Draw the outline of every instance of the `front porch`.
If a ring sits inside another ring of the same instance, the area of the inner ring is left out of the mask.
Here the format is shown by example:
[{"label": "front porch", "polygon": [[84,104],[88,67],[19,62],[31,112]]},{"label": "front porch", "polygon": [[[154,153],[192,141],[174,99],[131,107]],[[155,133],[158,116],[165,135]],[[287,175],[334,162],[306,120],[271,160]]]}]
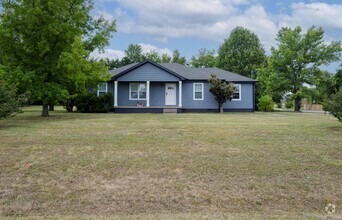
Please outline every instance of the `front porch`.
[{"label": "front porch", "polygon": [[112,108],[112,112],[117,113],[164,113],[166,112],[171,113],[169,112],[177,113],[181,113],[182,111],[182,107],[180,107],[174,106],[176,107],[168,106],[148,106],[150,107],[144,106],[115,106]]},{"label": "front porch", "polygon": [[155,112],[165,108],[182,108],[182,81],[174,82],[170,81],[166,82],[157,81],[136,81],[132,82],[122,81],[113,81],[109,82],[113,87],[113,94],[114,104],[113,108],[115,112],[119,111],[123,111],[123,109],[136,109],[131,111],[137,111],[141,112],[142,110]]}]

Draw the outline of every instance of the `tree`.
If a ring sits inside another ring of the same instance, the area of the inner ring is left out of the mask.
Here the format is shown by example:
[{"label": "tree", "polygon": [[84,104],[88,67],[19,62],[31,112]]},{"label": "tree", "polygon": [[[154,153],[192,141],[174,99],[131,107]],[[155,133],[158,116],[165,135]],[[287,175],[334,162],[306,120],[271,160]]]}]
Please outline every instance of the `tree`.
[{"label": "tree", "polygon": [[169,56],[170,55],[163,53],[161,56],[157,51],[153,50],[149,52],[145,53],[144,54],[141,45],[137,44],[130,44],[126,50],[125,51],[125,56],[121,59],[106,59],[104,60],[105,64],[110,68],[108,69],[118,68],[129,64],[142,62],[143,61],[147,59],[157,63],[169,63],[173,62],[183,64],[187,63],[186,62],[186,58],[180,56],[180,52],[176,49],[173,53],[173,57]]},{"label": "tree", "polygon": [[130,44],[126,50],[125,51],[125,55],[131,64],[132,63],[138,63],[143,61],[147,58],[146,57],[143,53],[141,45],[137,44]]},{"label": "tree", "polygon": [[75,40],[72,46],[72,50],[69,52],[63,52],[60,57],[58,61],[57,70],[61,75],[60,82],[67,89],[68,93],[65,104],[66,108],[68,112],[72,112],[75,105],[75,102],[78,96],[82,96],[86,94],[89,88],[96,88],[99,82],[106,82],[110,76],[108,72],[108,69],[105,64],[104,61],[100,62],[93,61],[89,62],[88,59],[82,59],[90,54],[84,49],[81,37]]},{"label": "tree", "polygon": [[178,63],[184,65],[186,64],[186,60],[185,56],[181,57],[180,54],[180,53],[177,49],[173,51],[173,55],[172,60],[173,63]]},{"label": "tree", "polygon": [[233,83],[227,83],[226,81],[219,79],[216,75],[212,74],[208,81],[210,83],[210,87],[209,91],[215,96],[215,98],[218,102],[219,109],[220,113],[223,113],[223,104],[228,101],[231,101],[233,94],[236,90],[236,89]]},{"label": "tree", "polygon": [[330,96],[329,99],[326,100],[323,105],[323,109],[328,112],[335,117],[342,123],[342,87],[340,87],[338,92]]},{"label": "tree", "polygon": [[20,111],[20,109],[22,101],[16,94],[16,89],[12,86],[8,85],[5,81],[1,80],[0,81],[0,119],[3,119],[7,117],[12,116],[16,113]]},{"label": "tree", "polygon": [[190,63],[192,67],[199,68],[205,67],[209,68],[216,67],[217,65],[217,58],[215,55],[215,50],[212,50],[210,51],[204,48],[201,48],[197,53],[196,55],[192,56],[191,61]]},{"label": "tree", "polygon": [[261,67],[265,61],[265,51],[263,48],[257,35],[245,28],[237,26],[239,27],[234,28],[227,39],[225,39],[222,45],[220,45],[218,52],[218,67],[222,69],[236,73],[245,76],[249,77],[253,77],[253,73],[255,73],[256,69]]},{"label": "tree", "polygon": [[301,34],[302,28],[298,27],[294,29],[288,28],[283,28],[279,31],[276,39],[278,42],[278,48],[271,47],[270,68],[277,76],[277,77],[282,80],[283,86],[283,93],[291,92],[293,96],[295,104],[294,111],[300,111],[301,103],[303,96],[305,83],[311,85],[315,85],[317,80],[321,77],[321,71],[319,70],[319,66],[326,65],[339,59],[341,48],[340,42],[332,42],[329,44],[325,44],[323,40],[324,34],[324,30],[320,28],[311,27],[305,34]]},{"label": "tree", "polygon": [[[7,1],[1,1],[3,10],[0,14],[0,56],[6,69],[8,77],[12,83],[18,84],[18,90],[21,92],[29,91],[33,100],[41,100],[43,103],[42,116],[49,116],[48,108],[48,104],[64,100],[69,96],[68,85],[63,84],[65,73],[61,72],[59,67],[62,54],[67,53],[72,53],[76,44],[75,41],[82,39],[81,46],[86,52],[76,60],[70,61],[70,65],[90,63],[91,62],[88,58],[91,51],[95,49],[103,50],[104,46],[108,45],[110,36],[115,30],[115,22],[109,22],[101,18],[95,19],[89,14],[93,8],[93,4],[91,0],[29,0]],[[101,83],[102,78],[96,78],[98,73],[87,78]],[[82,77],[89,77],[85,75]]]}]

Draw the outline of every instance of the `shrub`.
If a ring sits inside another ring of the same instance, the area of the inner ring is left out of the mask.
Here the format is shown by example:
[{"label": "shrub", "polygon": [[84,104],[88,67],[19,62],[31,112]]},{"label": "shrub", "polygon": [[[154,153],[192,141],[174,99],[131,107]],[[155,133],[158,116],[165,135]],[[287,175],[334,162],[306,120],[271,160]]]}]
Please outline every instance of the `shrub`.
[{"label": "shrub", "polygon": [[98,97],[94,94],[92,93],[88,93],[88,94],[81,96],[77,98],[76,103],[77,110],[83,113],[108,113],[111,108],[113,104],[113,96],[109,93],[104,94]]},{"label": "shrub", "polygon": [[3,119],[10,116],[14,116],[16,112],[20,112],[20,109],[22,102],[21,98],[16,95],[16,88],[12,87],[5,82],[0,80],[0,119]]},{"label": "shrub", "polygon": [[258,110],[261,111],[273,111],[274,105],[274,103],[271,96],[266,95],[261,97],[258,100]]},{"label": "shrub", "polygon": [[287,96],[286,98],[286,102],[285,107],[288,109],[292,109],[294,106],[294,101],[292,96]]},{"label": "shrub", "polygon": [[342,123],[342,87],[340,87],[338,92],[330,96],[330,98],[323,103],[323,109],[328,112],[335,117]]}]

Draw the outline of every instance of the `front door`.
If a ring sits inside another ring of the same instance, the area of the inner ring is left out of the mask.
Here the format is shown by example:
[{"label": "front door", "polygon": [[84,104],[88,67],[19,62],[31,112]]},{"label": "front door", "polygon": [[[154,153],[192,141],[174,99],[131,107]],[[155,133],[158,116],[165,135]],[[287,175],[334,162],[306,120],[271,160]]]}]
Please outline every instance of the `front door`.
[{"label": "front door", "polygon": [[176,84],[174,83],[166,83],[165,86],[165,105],[176,105]]}]

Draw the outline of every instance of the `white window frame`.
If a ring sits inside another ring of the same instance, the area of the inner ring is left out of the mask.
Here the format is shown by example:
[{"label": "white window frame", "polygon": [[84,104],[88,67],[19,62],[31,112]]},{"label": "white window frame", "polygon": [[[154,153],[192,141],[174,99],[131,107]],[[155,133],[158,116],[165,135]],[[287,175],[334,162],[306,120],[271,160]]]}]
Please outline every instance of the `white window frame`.
[{"label": "white window frame", "polygon": [[[140,85],[140,84],[144,84],[146,89],[146,97],[147,97],[147,86],[145,82],[139,82],[135,83],[129,83],[129,100],[147,100],[147,98],[142,98],[140,98],[139,89]],[[132,98],[131,95],[131,85],[133,84],[137,84],[139,85],[138,88],[138,98]]]},{"label": "white window frame", "polygon": [[[98,85],[97,92],[97,96],[99,96],[101,92],[102,93],[107,93],[108,91],[108,83],[102,83]],[[100,90],[100,86],[101,84],[105,84],[105,90]]]},{"label": "white window frame", "polygon": [[[193,100],[204,100],[204,83],[193,83]],[[202,86],[202,92],[201,90],[202,95],[202,99],[201,97],[200,99],[195,97],[195,91],[196,93],[195,88],[197,84],[198,86],[198,84]]]},{"label": "white window frame", "polygon": [[232,99],[232,101],[241,101],[241,84],[234,84],[234,86],[238,89],[239,93],[239,99]]}]

